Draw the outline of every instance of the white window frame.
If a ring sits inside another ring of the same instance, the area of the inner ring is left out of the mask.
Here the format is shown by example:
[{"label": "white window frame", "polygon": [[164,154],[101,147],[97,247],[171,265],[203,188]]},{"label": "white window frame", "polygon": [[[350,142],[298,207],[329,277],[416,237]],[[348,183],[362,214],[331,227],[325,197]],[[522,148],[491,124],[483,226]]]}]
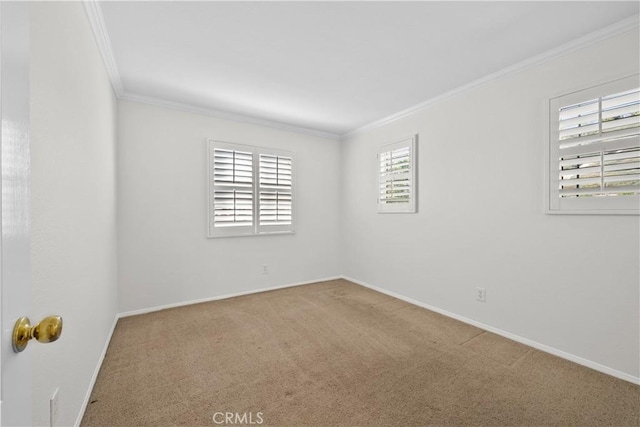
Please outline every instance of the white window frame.
[{"label": "white window frame", "polygon": [[[416,134],[410,136],[398,139],[380,146],[377,152],[376,161],[376,188],[378,213],[416,213],[418,206],[417,197],[418,193],[417,170],[417,143],[418,135]],[[382,155],[403,148],[409,148],[409,162],[410,168],[408,175],[410,180],[409,195],[409,203],[394,203],[388,204],[382,202],[380,195],[381,183],[386,180],[381,174],[381,169],[380,160]]]},{"label": "white window frame", "polygon": [[[560,107],[575,104],[589,100],[622,92],[638,87],[640,79],[640,74],[606,82],[588,88],[575,91],[551,98],[547,104],[548,113],[546,122],[547,126],[547,142],[544,146],[545,170],[545,214],[591,215],[640,215],[640,196],[610,196],[579,198],[561,198],[559,190],[559,164],[561,153],[558,142],[558,112]],[[618,146],[597,147],[598,143],[584,151],[595,152],[626,147],[630,145],[636,146],[640,144],[640,137],[636,137],[635,142],[626,141]]]},{"label": "white window frame", "polygon": [[[207,238],[252,236],[282,234],[294,234],[296,218],[295,173],[295,153],[288,151],[257,146],[234,143],[209,139],[207,145]],[[252,154],[252,175],[253,181],[251,186],[240,186],[238,189],[251,191],[253,204],[252,214],[253,220],[251,225],[245,226],[223,227],[215,227],[214,220],[215,201],[214,194],[217,188],[232,189],[237,188],[233,185],[217,185],[214,181],[214,152],[215,148],[219,149],[248,152]],[[287,157],[291,158],[291,206],[291,224],[285,225],[260,225],[260,190],[265,188],[260,187],[260,154]]]}]

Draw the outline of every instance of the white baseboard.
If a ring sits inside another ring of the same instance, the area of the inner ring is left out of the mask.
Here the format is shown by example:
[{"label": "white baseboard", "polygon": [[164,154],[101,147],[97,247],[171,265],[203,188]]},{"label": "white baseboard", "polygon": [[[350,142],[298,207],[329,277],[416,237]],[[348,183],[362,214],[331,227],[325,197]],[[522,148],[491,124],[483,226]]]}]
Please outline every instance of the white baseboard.
[{"label": "white baseboard", "polygon": [[161,310],[200,303],[226,299],[246,295],[264,292],[286,288],[332,280],[341,279],[343,276],[332,276],[313,280],[265,288],[250,290],[236,293],[185,301],[135,310],[120,313],[119,318],[148,313]]},{"label": "white baseboard", "polygon": [[360,280],[347,276],[342,276],[342,278],[357,284],[415,305],[477,327],[542,351],[595,370],[632,383],[640,385],[640,378],[614,369],[570,353],[531,340],[500,329],[430,305],[394,292],[381,288]]},{"label": "white baseboard", "polygon": [[116,326],[119,318],[119,314],[116,314],[111,328],[108,335],[102,352],[99,358],[95,369],[91,379],[83,402],[81,406],[80,411],[74,425],[75,427],[79,427],[89,402],[91,394],[94,388],[96,381],[107,351]]}]

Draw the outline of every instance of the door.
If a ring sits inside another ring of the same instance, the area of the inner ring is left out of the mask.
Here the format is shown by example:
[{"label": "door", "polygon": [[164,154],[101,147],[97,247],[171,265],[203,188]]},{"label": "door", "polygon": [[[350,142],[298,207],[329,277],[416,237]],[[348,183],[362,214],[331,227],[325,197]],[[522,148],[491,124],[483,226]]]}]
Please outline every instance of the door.
[{"label": "door", "polygon": [[0,167],[1,171],[0,180],[2,190],[0,216],[1,221],[0,268],[1,327],[2,333],[0,344],[0,401],[0,425],[7,426],[32,425],[32,396],[31,355],[34,348],[28,348],[20,353],[13,353],[11,342],[13,326],[17,319],[30,314],[31,304],[30,196],[29,103],[29,6],[27,2],[0,2],[0,109],[1,123],[0,142],[1,150]]}]

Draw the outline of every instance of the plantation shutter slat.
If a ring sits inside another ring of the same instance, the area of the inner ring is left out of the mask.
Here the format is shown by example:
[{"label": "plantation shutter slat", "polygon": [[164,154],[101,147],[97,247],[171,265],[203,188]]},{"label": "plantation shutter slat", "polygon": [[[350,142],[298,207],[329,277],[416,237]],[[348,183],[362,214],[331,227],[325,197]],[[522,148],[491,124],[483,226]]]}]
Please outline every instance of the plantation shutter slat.
[{"label": "plantation shutter slat", "polygon": [[607,110],[604,109],[604,102],[603,105],[602,119],[606,121],[616,117],[617,116],[623,115],[635,112],[637,110],[637,106],[633,104],[629,104],[620,106]]},{"label": "plantation shutter slat", "polygon": [[604,168],[605,172],[620,171],[631,171],[640,170],[640,162],[636,162],[630,161],[632,162],[617,164],[605,164]]},{"label": "plantation shutter slat", "polygon": [[577,126],[571,127],[560,131],[560,140],[570,139],[583,137],[591,135],[597,134],[599,130],[599,123],[590,123],[582,122]]},{"label": "plantation shutter slat", "polygon": [[557,196],[561,199],[580,199],[607,196],[611,197],[636,196],[640,193],[640,88],[610,94],[606,94],[577,103],[564,106],[560,100],[556,112],[555,142],[557,153]]},{"label": "plantation shutter slat", "polygon": [[[578,174],[586,174],[599,173],[601,168],[599,165],[597,166],[592,166],[580,167],[580,169],[563,169],[560,173],[561,179],[567,179],[574,176]],[[584,164],[587,165],[589,164]]]},{"label": "plantation shutter slat", "polygon": [[[577,116],[569,117],[565,119],[560,121],[559,128],[561,131],[574,130],[579,126],[583,126],[597,122],[599,118],[599,114],[597,110],[592,112],[583,116]],[[561,139],[563,139],[562,134],[561,135]],[[579,133],[578,131],[573,133]]]},{"label": "plantation shutter slat", "polygon": [[632,90],[616,94],[617,95],[604,96],[602,100],[602,108],[605,110],[609,110],[617,108],[621,106],[627,105],[631,105],[640,103],[640,91],[637,89]]},{"label": "plantation shutter slat", "polygon": [[[602,132],[609,132],[626,129],[629,129],[629,134],[635,134],[638,132],[634,129],[640,126],[640,117],[634,116],[624,118],[620,118],[620,116],[617,116],[609,121],[602,121]],[[632,114],[638,112],[638,106],[634,106],[632,113],[620,113],[620,115],[627,115]]]},{"label": "plantation shutter slat", "polygon": [[[556,146],[559,156],[560,152],[564,156],[583,155],[585,152],[599,149],[604,150],[617,149],[632,148],[640,146],[640,136],[636,134],[626,135],[620,135],[616,132],[614,132],[615,135],[610,138],[608,134],[605,138],[597,134],[597,138],[592,139],[588,138],[586,142],[582,144],[568,145],[570,146],[560,145]],[[585,148],[585,145],[590,145],[595,139],[597,144],[597,148]],[[622,133],[629,133],[629,130],[623,130]]]}]

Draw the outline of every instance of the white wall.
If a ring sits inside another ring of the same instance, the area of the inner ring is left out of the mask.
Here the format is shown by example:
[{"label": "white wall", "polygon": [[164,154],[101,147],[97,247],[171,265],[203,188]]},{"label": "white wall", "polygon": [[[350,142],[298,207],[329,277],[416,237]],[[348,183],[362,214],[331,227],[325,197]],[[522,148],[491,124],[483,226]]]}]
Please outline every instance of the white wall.
[{"label": "white wall", "polygon": [[63,334],[58,342],[45,345],[32,343],[27,350],[34,356],[33,375],[34,421],[36,425],[49,425],[49,400],[56,387],[60,388],[60,413],[57,425],[73,425],[79,413],[117,312],[116,220],[115,175],[116,102],[81,2],[30,3],[31,73],[32,228],[33,312],[27,314],[34,322],[49,314],[60,314],[64,320]]},{"label": "white wall", "polygon": [[[344,271],[346,275],[519,336],[575,355],[635,377],[639,377],[639,345],[640,229],[638,216],[552,216],[543,214],[545,123],[548,117],[545,108],[549,98],[611,79],[639,72],[639,51],[637,30],[613,38],[536,67],[491,82],[442,101],[426,109],[366,133],[353,135],[342,143],[342,195]],[[419,214],[376,214],[376,149],[381,143],[419,132]],[[487,289],[487,303],[475,302],[476,286]]]},{"label": "white wall", "polygon": [[[123,312],[264,288],[315,280],[339,275],[339,142],[331,140],[126,101],[118,101],[118,214],[119,302]],[[208,138],[224,141],[295,151],[296,157],[296,177],[297,221],[295,235],[257,236],[207,239],[207,201],[206,142]],[[262,264],[268,264],[269,274],[262,274]]]}]

